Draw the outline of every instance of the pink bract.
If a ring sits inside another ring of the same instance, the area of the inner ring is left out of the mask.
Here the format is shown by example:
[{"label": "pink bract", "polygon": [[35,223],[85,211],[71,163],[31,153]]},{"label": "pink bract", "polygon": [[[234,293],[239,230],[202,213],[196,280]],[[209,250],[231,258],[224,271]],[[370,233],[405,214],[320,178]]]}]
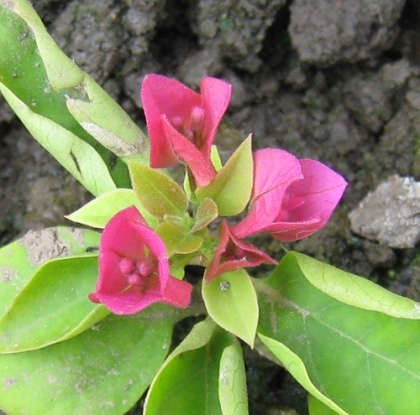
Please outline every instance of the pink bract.
[{"label": "pink bract", "polygon": [[232,229],[236,236],[240,238],[259,232],[269,232],[274,238],[286,242],[296,241],[310,235],[325,226],[342,196],[347,184],[343,177],[318,161],[306,159],[299,160],[287,152],[277,149],[265,149],[254,152],[254,186],[251,201],[251,208],[249,214]]},{"label": "pink bract", "polygon": [[205,279],[209,282],[226,272],[233,271],[243,268],[257,266],[264,263],[269,264],[276,264],[278,262],[251,244],[241,240],[234,235],[230,229],[226,220],[223,220],[219,227],[219,243],[216,249],[214,257],[206,270]]},{"label": "pink bract", "polygon": [[141,98],[143,103],[151,145],[150,165],[154,168],[168,167],[179,162],[186,164],[191,171],[197,185],[202,186],[208,185],[216,173],[210,159],[211,148],[221,119],[227,108],[231,95],[231,85],[216,78],[207,77],[202,80],[199,94],[177,81],[157,74],[150,74],[145,77],[141,89]]},{"label": "pink bract", "polygon": [[136,208],[133,206],[119,212],[109,221],[102,234],[99,249],[99,277],[95,291],[88,297],[94,302],[101,302],[115,314],[124,315],[137,313],[155,302],[162,302],[178,307],[187,307],[190,302],[192,287],[189,283],[177,279],[169,274],[169,262],[166,248],[163,242],[159,237],[147,224]]}]

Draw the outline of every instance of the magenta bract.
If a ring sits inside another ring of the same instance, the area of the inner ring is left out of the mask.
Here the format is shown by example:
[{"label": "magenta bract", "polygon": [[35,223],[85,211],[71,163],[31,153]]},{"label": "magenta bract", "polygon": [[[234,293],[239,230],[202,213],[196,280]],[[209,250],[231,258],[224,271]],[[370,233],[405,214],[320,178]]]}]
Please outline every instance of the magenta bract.
[{"label": "magenta bract", "polygon": [[321,228],[326,224],[339,201],[347,185],[343,177],[321,163],[314,160],[305,159],[299,160],[289,153],[279,149],[263,149],[254,153],[254,185],[251,200],[251,207],[248,216],[231,229],[237,237],[242,238],[258,232],[269,232],[274,238],[286,242],[296,241],[312,234]]},{"label": "magenta bract", "polygon": [[215,78],[207,77],[202,80],[200,94],[193,91],[178,81],[156,74],[150,74],[145,77],[141,89],[141,98],[143,103],[151,145],[150,165],[154,168],[168,167],[179,162],[186,164],[192,173],[196,183],[200,187],[208,185],[216,173],[210,159],[210,151],[221,119],[229,103],[231,94],[231,85]]},{"label": "magenta bract", "polygon": [[227,221],[223,220],[219,227],[219,243],[215,251],[215,254],[213,259],[207,268],[205,274],[206,281],[209,282],[224,273],[237,270],[243,268],[257,266],[264,263],[269,264],[276,264],[278,262],[251,244],[241,240],[234,235],[228,225]]},{"label": "magenta bract", "polygon": [[89,297],[91,301],[102,303],[115,314],[124,315],[137,313],[155,302],[162,302],[178,307],[187,307],[190,302],[192,287],[189,283],[177,279],[169,274],[169,262],[166,248],[163,242],[159,237],[147,224],[136,208],[133,206],[119,212],[109,221],[102,234],[99,249],[99,278],[94,292]]}]

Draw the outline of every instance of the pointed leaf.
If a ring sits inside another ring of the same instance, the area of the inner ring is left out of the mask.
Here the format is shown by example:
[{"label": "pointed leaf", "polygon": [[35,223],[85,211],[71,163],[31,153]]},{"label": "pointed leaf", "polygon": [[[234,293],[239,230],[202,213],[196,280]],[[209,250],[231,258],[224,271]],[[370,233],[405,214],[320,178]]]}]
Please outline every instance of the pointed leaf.
[{"label": "pointed leaf", "polygon": [[[80,126],[66,107],[66,98],[71,97],[77,99],[85,100],[84,79],[85,75],[76,64],[63,53],[46,31],[41,21],[29,3],[25,1],[3,2],[4,6],[0,8],[0,48],[2,52],[0,56],[0,74],[1,82],[13,95],[27,106],[31,111],[59,125],[79,138],[92,147],[106,165],[118,186],[127,186],[129,180],[127,166],[101,145]],[[50,151],[52,155],[58,159],[62,151],[60,147],[47,143],[42,133],[35,135],[36,131],[30,128],[31,132],[38,141]],[[115,114],[114,108],[109,108],[107,114]],[[60,140],[52,136],[49,141]],[[9,100],[10,105],[14,108],[15,104]],[[26,123],[30,120],[22,120]],[[115,119],[113,115],[109,118]]]},{"label": "pointed leaf", "polygon": [[133,190],[131,189],[118,189],[99,196],[76,211],[71,214],[66,216],[66,218],[74,222],[93,227],[103,229],[111,218],[120,211],[131,206],[135,205],[149,225],[153,228],[157,225],[156,219],[147,212],[140,204]]},{"label": "pointed leaf", "polygon": [[[70,112],[85,130],[106,148],[119,157],[132,159],[134,157],[138,161],[148,165],[148,159],[146,138],[142,132],[122,108],[89,76],[85,74],[84,81],[84,88],[85,92],[89,98],[89,101],[82,99],[74,99],[67,97],[66,101],[67,107]],[[112,111],[113,117],[108,116]]]},{"label": "pointed leaf", "polygon": [[[420,305],[411,300],[405,300],[395,294],[387,293],[373,284],[355,277],[297,253],[288,253],[270,278],[254,282],[259,294],[260,313],[259,334],[269,348],[282,362],[284,357],[279,351],[279,345],[288,349],[302,361],[311,383],[329,399],[316,396],[321,402],[337,412],[336,408],[331,406],[331,401],[345,413],[363,415],[375,415],[382,412],[388,415],[415,414],[420,406],[420,316],[418,312]],[[303,386],[308,387],[302,373],[293,374]]]},{"label": "pointed leaf", "polygon": [[[169,407],[171,415],[247,415],[244,376],[244,367],[240,347],[235,339],[229,334],[214,325],[212,320],[208,319],[195,325],[192,331],[167,359],[154,380],[146,398],[144,415],[158,415],[167,413]],[[231,395],[227,397],[228,389]]]},{"label": "pointed leaf", "polygon": [[148,386],[161,365],[170,345],[173,321],[165,315],[163,307],[151,307],[137,316],[125,317],[111,315],[92,328],[69,340],[35,351],[0,356],[0,382],[2,389],[0,396],[0,407],[10,415],[29,413],[35,415],[91,414],[112,415],[120,415],[126,412],[137,402]]},{"label": "pointed leaf", "polygon": [[293,253],[294,257],[298,264],[301,271],[312,285],[326,294],[339,301],[362,309],[380,312],[395,317],[410,319],[420,320],[420,304],[408,298],[396,295],[382,287],[364,278],[338,269],[330,265],[315,260],[303,254]]},{"label": "pointed leaf", "polygon": [[243,268],[237,271],[228,272],[208,283],[203,278],[202,292],[203,298],[208,312],[210,316],[218,325],[234,334],[253,347],[257,327],[259,310],[255,291],[249,275]]},{"label": "pointed leaf", "polygon": [[0,319],[8,313],[13,303],[43,264],[52,259],[60,257],[73,256],[91,255],[90,251],[98,249],[100,234],[90,230],[85,230],[67,227],[58,227],[46,229],[39,231],[30,231],[22,238],[0,249]]},{"label": "pointed leaf", "polygon": [[48,152],[54,155],[58,162],[65,168],[89,191],[96,196],[116,189],[116,186],[104,161],[94,148],[82,140],[70,131],[46,117],[33,112],[24,102],[20,100],[4,85],[0,83],[0,90],[15,112],[25,125],[30,132]]},{"label": "pointed leaf", "polygon": [[195,222],[194,227],[190,230],[193,232],[199,231],[207,226],[211,222],[218,217],[218,209],[216,204],[213,200],[209,198],[205,198],[200,204],[197,209],[195,217]]},{"label": "pointed leaf", "polygon": [[244,210],[250,199],[253,182],[253,163],[251,143],[251,136],[249,136],[240,146],[231,157],[208,186],[199,188],[196,191],[197,198],[202,201],[206,198],[212,198],[217,205],[220,216],[229,216],[239,214]]},{"label": "pointed leaf", "polygon": [[72,337],[89,328],[110,313],[104,306],[89,302],[88,296],[95,284],[98,272],[98,263],[97,256],[90,257],[66,258],[53,260],[43,265],[17,297],[8,312],[0,321],[0,353],[13,353],[37,349]]},{"label": "pointed leaf", "polygon": [[152,215],[162,219],[166,215],[182,215],[188,207],[188,200],[186,195],[180,186],[165,174],[137,162],[129,162],[129,168],[133,187],[138,199],[144,208]]}]

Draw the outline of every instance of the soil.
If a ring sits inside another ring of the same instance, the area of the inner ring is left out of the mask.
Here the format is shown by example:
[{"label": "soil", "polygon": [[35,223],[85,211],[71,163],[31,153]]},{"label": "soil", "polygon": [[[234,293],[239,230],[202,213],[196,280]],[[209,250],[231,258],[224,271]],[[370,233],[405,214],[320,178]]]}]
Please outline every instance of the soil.
[{"label": "soil", "polygon": [[[374,280],[402,295],[420,300],[420,222],[415,221],[419,236],[403,249],[352,233],[349,216],[362,199],[390,177],[396,175],[420,181],[420,3],[416,0],[348,0],[344,3],[327,0],[229,0],[222,2],[211,0],[33,0],[33,5],[43,19],[49,31],[63,50],[102,85],[142,127],[144,123],[138,89],[145,74],[155,72],[176,78],[196,89],[202,77],[208,75],[223,78],[233,84],[233,99],[217,143],[226,155],[252,131],[255,149],[271,146],[281,147],[301,158],[315,158],[344,174],[349,183],[345,196],[328,226],[313,236],[288,246],[349,271]],[[86,191],[71,177],[32,139],[0,96],[0,246],[29,231],[66,223],[63,216],[75,210],[90,198]],[[306,414],[305,403],[306,395],[287,373],[246,350],[251,414]],[[282,248],[278,242],[260,237],[258,241],[273,256],[281,256]]]}]

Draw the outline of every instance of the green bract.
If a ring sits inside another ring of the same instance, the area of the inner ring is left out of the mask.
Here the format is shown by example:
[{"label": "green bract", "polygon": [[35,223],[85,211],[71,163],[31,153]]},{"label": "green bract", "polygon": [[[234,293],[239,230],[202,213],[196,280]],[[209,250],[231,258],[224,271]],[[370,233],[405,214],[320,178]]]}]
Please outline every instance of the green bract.
[{"label": "green bract", "polygon": [[183,215],[187,208],[188,204],[187,196],[179,185],[165,174],[137,162],[130,162],[129,166],[131,177],[132,185],[138,199],[143,207],[152,215],[158,218],[162,218],[166,215],[173,215],[178,216]]},{"label": "green bract", "polygon": [[253,182],[253,166],[251,142],[251,136],[249,136],[238,148],[208,186],[197,189],[195,193],[200,202],[206,198],[212,198],[217,205],[220,216],[231,216],[239,214],[244,210],[250,199]]}]

